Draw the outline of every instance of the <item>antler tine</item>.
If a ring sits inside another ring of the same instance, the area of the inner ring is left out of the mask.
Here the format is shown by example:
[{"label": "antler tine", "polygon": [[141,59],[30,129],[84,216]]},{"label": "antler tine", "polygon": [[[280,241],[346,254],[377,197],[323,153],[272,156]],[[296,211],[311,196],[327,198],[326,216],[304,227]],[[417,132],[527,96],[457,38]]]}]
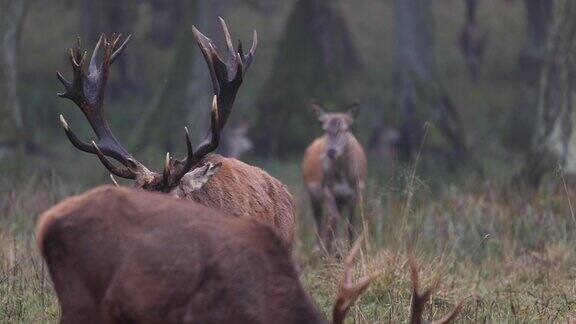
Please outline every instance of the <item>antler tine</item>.
[{"label": "antler tine", "polygon": [[412,299],[411,313],[411,317],[410,324],[422,324],[422,315],[425,308],[426,304],[429,299],[432,292],[431,288],[426,289],[423,293],[420,293],[420,284],[419,279],[418,268],[412,250],[409,250],[409,262],[411,274],[411,279],[413,288]]},{"label": "antler tine", "polygon": [[95,142],[96,141],[92,141],[92,146],[96,152],[96,154],[103,165],[113,174],[123,178],[130,179],[135,179],[135,174],[127,168],[125,166],[124,168],[118,167],[111,163],[104,155],[98,146]]},{"label": "antler tine", "polygon": [[167,151],[166,155],[164,167],[163,172],[163,178],[162,176],[163,181],[163,185],[166,189],[167,188],[170,186],[170,182],[169,180],[170,176],[171,160],[170,153],[168,152]]},{"label": "antler tine", "polygon": [[174,164],[173,168],[174,170],[170,172],[174,176],[170,180],[170,184],[175,184],[179,182],[184,175],[190,171],[196,161],[194,156],[194,152],[192,144],[190,139],[189,132],[187,127],[185,127],[185,138],[187,149],[187,157],[183,160],[179,160]]},{"label": "antler tine", "polygon": [[97,43],[95,46],[95,47],[92,54],[89,66],[89,73],[91,74],[95,72],[97,72],[97,67],[96,58],[98,54],[100,46],[105,35],[103,34],[101,34]]},{"label": "antler tine", "polygon": [[[128,42],[131,40],[132,36],[133,35],[129,34],[124,41],[113,53],[110,59],[110,61],[112,64],[115,60],[120,54],[124,49]],[[118,39],[120,39],[120,35],[119,34]]]},{"label": "antler tine", "polygon": [[203,34],[193,25],[192,28],[194,37],[207,63],[210,72],[213,88],[213,92],[216,94],[220,93],[220,85],[216,73],[215,68],[215,64],[222,65],[223,63],[218,54],[215,50],[214,46],[211,40]]},{"label": "antler tine", "polygon": [[449,313],[443,318],[439,320],[432,322],[432,324],[448,324],[453,322],[459,314],[464,303],[464,300],[462,300],[452,309],[453,310]]},{"label": "antler tine", "polygon": [[354,244],[344,262],[343,278],[341,282],[339,292],[333,311],[333,324],[342,324],[350,308],[368,287],[381,273],[381,271],[377,271],[360,279],[355,284],[353,281],[354,259],[361,248],[361,244],[365,235],[361,235]]},{"label": "antler tine", "polygon": [[[223,18],[222,17],[218,17],[219,20],[225,37],[225,41],[228,52],[228,58],[229,60],[236,59],[236,56],[237,52],[233,45],[230,33],[229,32],[228,28]],[[228,71],[229,75],[233,75],[231,74],[237,71]]]},{"label": "antler tine", "polygon": [[221,58],[212,40],[205,36],[194,25],[192,28],[195,39],[206,61],[210,72],[216,104],[214,102],[212,106],[217,108],[215,112],[213,108],[212,116],[211,133],[210,138],[203,143],[194,154],[197,161],[205,155],[213,151],[217,148],[220,134],[225,125],[233,106],[237,92],[242,82],[245,73],[254,53],[257,42],[254,42],[251,51],[248,55],[244,56],[241,49],[234,48],[229,30],[223,18],[219,16],[219,20],[224,34],[228,56],[226,62]]},{"label": "antler tine", "polygon": [[94,147],[82,141],[76,136],[63,116],[64,115],[60,115],[59,118],[66,135],[70,141],[73,145],[73,146],[82,151],[89,153],[96,154],[97,152]]},{"label": "antler tine", "polygon": [[211,119],[211,124],[210,131],[211,129],[211,134],[210,138],[204,141],[197,149],[193,154],[193,155],[197,163],[203,157],[207,154],[215,150],[219,144],[220,138],[220,131],[221,127],[219,127],[220,122],[220,118],[218,102],[216,94],[214,95],[212,100]]},{"label": "antler tine", "polygon": [[253,35],[252,47],[248,53],[248,54],[244,55],[243,50],[242,42],[240,40],[238,43],[238,52],[240,55],[242,59],[244,66],[244,70],[247,70],[251,64],[254,56],[258,41],[257,32],[258,31],[254,30]]},{"label": "antler tine", "polygon": [[[410,324],[422,324],[422,316],[425,308],[432,294],[432,287],[427,288],[424,292],[420,292],[420,286],[418,268],[412,249],[410,247],[408,254],[413,290],[412,298],[411,315]],[[462,300],[452,309],[453,310],[440,320],[432,322],[432,324],[447,324],[453,322],[459,314],[464,301]]]},{"label": "antler tine", "polygon": [[84,79],[83,64],[85,60],[86,53],[82,54],[80,49],[81,43],[80,39],[78,36],[76,46],[69,49],[68,57],[71,65],[73,69],[73,81],[71,82],[66,79],[60,72],[57,72],[57,76],[59,80],[65,87],[65,91],[57,94],[58,96],[63,98],[67,98],[73,101],[78,104],[81,103],[81,93],[84,84],[83,79]]}]

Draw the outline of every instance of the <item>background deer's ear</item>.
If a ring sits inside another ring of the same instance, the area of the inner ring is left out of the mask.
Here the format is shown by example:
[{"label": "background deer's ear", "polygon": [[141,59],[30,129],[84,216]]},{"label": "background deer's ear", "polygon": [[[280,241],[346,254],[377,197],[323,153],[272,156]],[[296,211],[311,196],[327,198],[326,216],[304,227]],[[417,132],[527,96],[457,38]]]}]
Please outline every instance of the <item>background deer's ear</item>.
[{"label": "background deer's ear", "polygon": [[347,114],[353,119],[354,119],[358,116],[360,107],[359,103],[353,103],[347,107]]},{"label": "background deer's ear", "polygon": [[318,120],[322,122],[324,121],[325,112],[322,107],[318,104],[317,103],[313,103],[312,102],[311,107],[315,114]]}]

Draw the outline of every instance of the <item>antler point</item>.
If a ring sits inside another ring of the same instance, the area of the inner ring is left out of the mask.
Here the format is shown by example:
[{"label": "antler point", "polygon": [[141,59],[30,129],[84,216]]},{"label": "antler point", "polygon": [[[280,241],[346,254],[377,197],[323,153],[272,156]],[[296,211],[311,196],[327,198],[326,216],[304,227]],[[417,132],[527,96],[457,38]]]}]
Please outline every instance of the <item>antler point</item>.
[{"label": "antler point", "polygon": [[[65,130],[69,130],[69,126],[67,122],[62,114],[60,114],[59,117],[60,121],[62,125]],[[60,96],[61,96],[61,94],[57,94]]]},{"label": "antler point", "polygon": [[120,186],[112,174],[109,174],[110,178],[115,186],[117,187],[121,187]]}]

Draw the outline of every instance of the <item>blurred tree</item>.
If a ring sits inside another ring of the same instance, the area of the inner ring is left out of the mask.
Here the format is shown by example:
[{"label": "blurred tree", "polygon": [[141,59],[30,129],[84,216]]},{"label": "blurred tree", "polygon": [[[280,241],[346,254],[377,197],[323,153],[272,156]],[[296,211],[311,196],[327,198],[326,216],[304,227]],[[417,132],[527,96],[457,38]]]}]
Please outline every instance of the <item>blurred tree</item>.
[{"label": "blurred tree", "polygon": [[153,27],[148,32],[149,37],[154,41],[154,43],[162,47],[169,48],[175,44],[177,35],[179,37],[178,28],[181,23],[181,21],[186,12],[182,12],[182,0],[147,0],[151,8],[151,18],[154,22]]},{"label": "blurred tree", "polygon": [[464,57],[470,75],[474,81],[478,80],[480,65],[484,55],[486,43],[486,36],[479,26],[477,19],[478,0],[465,0],[465,4],[466,22],[461,32],[459,39],[459,45],[461,52]]},{"label": "blurred tree", "polygon": [[242,2],[253,8],[262,12],[266,12],[268,13],[275,10],[279,8],[282,1],[283,0],[242,0]]},{"label": "blurred tree", "polygon": [[573,130],[576,117],[576,27],[576,3],[572,0],[558,1],[558,6],[547,47],[544,64],[541,75],[538,108],[536,118],[536,131],[529,156],[525,167],[519,178],[534,186],[538,185],[545,174],[560,166],[566,174],[572,177],[576,177],[576,135]]},{"label": "blurred tree", "polygon": [[310,101],[314,99],[330,106],[337,104],[344,106],[349,100],[346,90],[347,85],[353,82],[354,75],[361,70],[361,64],[345,18],[336,0],[298,0],[289,15],[268,80],[265,84],[256,105],[257,113],[252,133],[258,153],[268,155],[285,155],[300,149],[317,133],[315,125],[316,120],[309,108]]},{"label": "blurred tree", "polygon": [[20,34],[23,21],[27,6],[27,0],[1,0],[0,3],[0,150],[20,148],[23,148],[27,141],[24,130],[24,122],[22,116],[21,105],[18,90],[18,68],[19,66],[18,57]]},{"label": "blurred tree", "polygon": [[524,79],[528,81],[531,85],[537,85],[539,81],[542,64],[544,62],[546,54],[546,43],[551,23],[554,4],[554,0],[525,0],[526,23],[527,41],[520,55],[520,63]]},{"label": "blurred tree", "polygon": [[433,25],[431,9],[431,2],[427,0],[395,0],[396,69],[395,80],[396,105],[402,117],[402,123],[400,128],[399,151],[401,157],[405,160],[409,160],[414,157],[421,144],[423,137],[423,125],[428,121],[437,126],[442,136],[432,136],[426,147],[443,155],[452,166],[464,160],[467,154],[464,133],[458,112],[453,105],[449,95],[443,87],[438,75],[432,36]]},{"label": "blurred tree", "polygon": [[525,25],[526,39],[523,47],[518,56],[520,93],[516,104],[508,113],[503,140],[509,149],[525,154],[531,151],[531,142],[536,135],[536,113],[539,100],[539,91],[542,66],[546,58],[547,52],[547,41],[551,24],[555,0],[524,0],[525,8]]}]

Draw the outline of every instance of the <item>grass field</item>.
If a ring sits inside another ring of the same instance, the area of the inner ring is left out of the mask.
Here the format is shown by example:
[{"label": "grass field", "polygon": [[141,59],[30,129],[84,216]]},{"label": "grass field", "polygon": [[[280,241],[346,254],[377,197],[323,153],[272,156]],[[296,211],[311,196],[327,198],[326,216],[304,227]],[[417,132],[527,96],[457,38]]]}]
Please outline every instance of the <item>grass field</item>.
[{"label": "grass field", "polygon": [[[575,276],[576,256],[574,251],[576,222],[570,202],[576,202],[576,193],[564,185],[560,176],[557,185],[531,193],[497,189],[490,183],[475,184],[471,190],[454,186],[440,192],[432,192],[424,181],[407,170],[404,181],[393,181],[399,185],[384,186],[375,181],[370,182],[363,199],[359,215],[370,234],[357,263],[357,276],[379,270],[383,273],[354,307],[349,318],[350,323],[370,323],[407,322],[409,317],[411,292],[406,248],[412,243],[424,285],[436,285],[432,301],[425,314],[428,319],[439,318],[461,300],[465,300],[459,322],[489,322],[538,323],[567,322],[574,314],[576,290]],[[67,184],[57,176],[44,176],[32,179],[3,191],[0,212],[0,323],[55,323],[58,318],[58,306],[45,268],[36,250],[33,236],[36,217],[40,212],[66,196],[83,191],[87,186]],[[305,193],[301,184],[296,164],[283,165],[276,163],[266,167],[289,186],[298,201],[299,219],[296,257],[301,267],[303,281],[319,306],[329,315],[341,275],[341,264],[314,251],[314,233]]]}]

